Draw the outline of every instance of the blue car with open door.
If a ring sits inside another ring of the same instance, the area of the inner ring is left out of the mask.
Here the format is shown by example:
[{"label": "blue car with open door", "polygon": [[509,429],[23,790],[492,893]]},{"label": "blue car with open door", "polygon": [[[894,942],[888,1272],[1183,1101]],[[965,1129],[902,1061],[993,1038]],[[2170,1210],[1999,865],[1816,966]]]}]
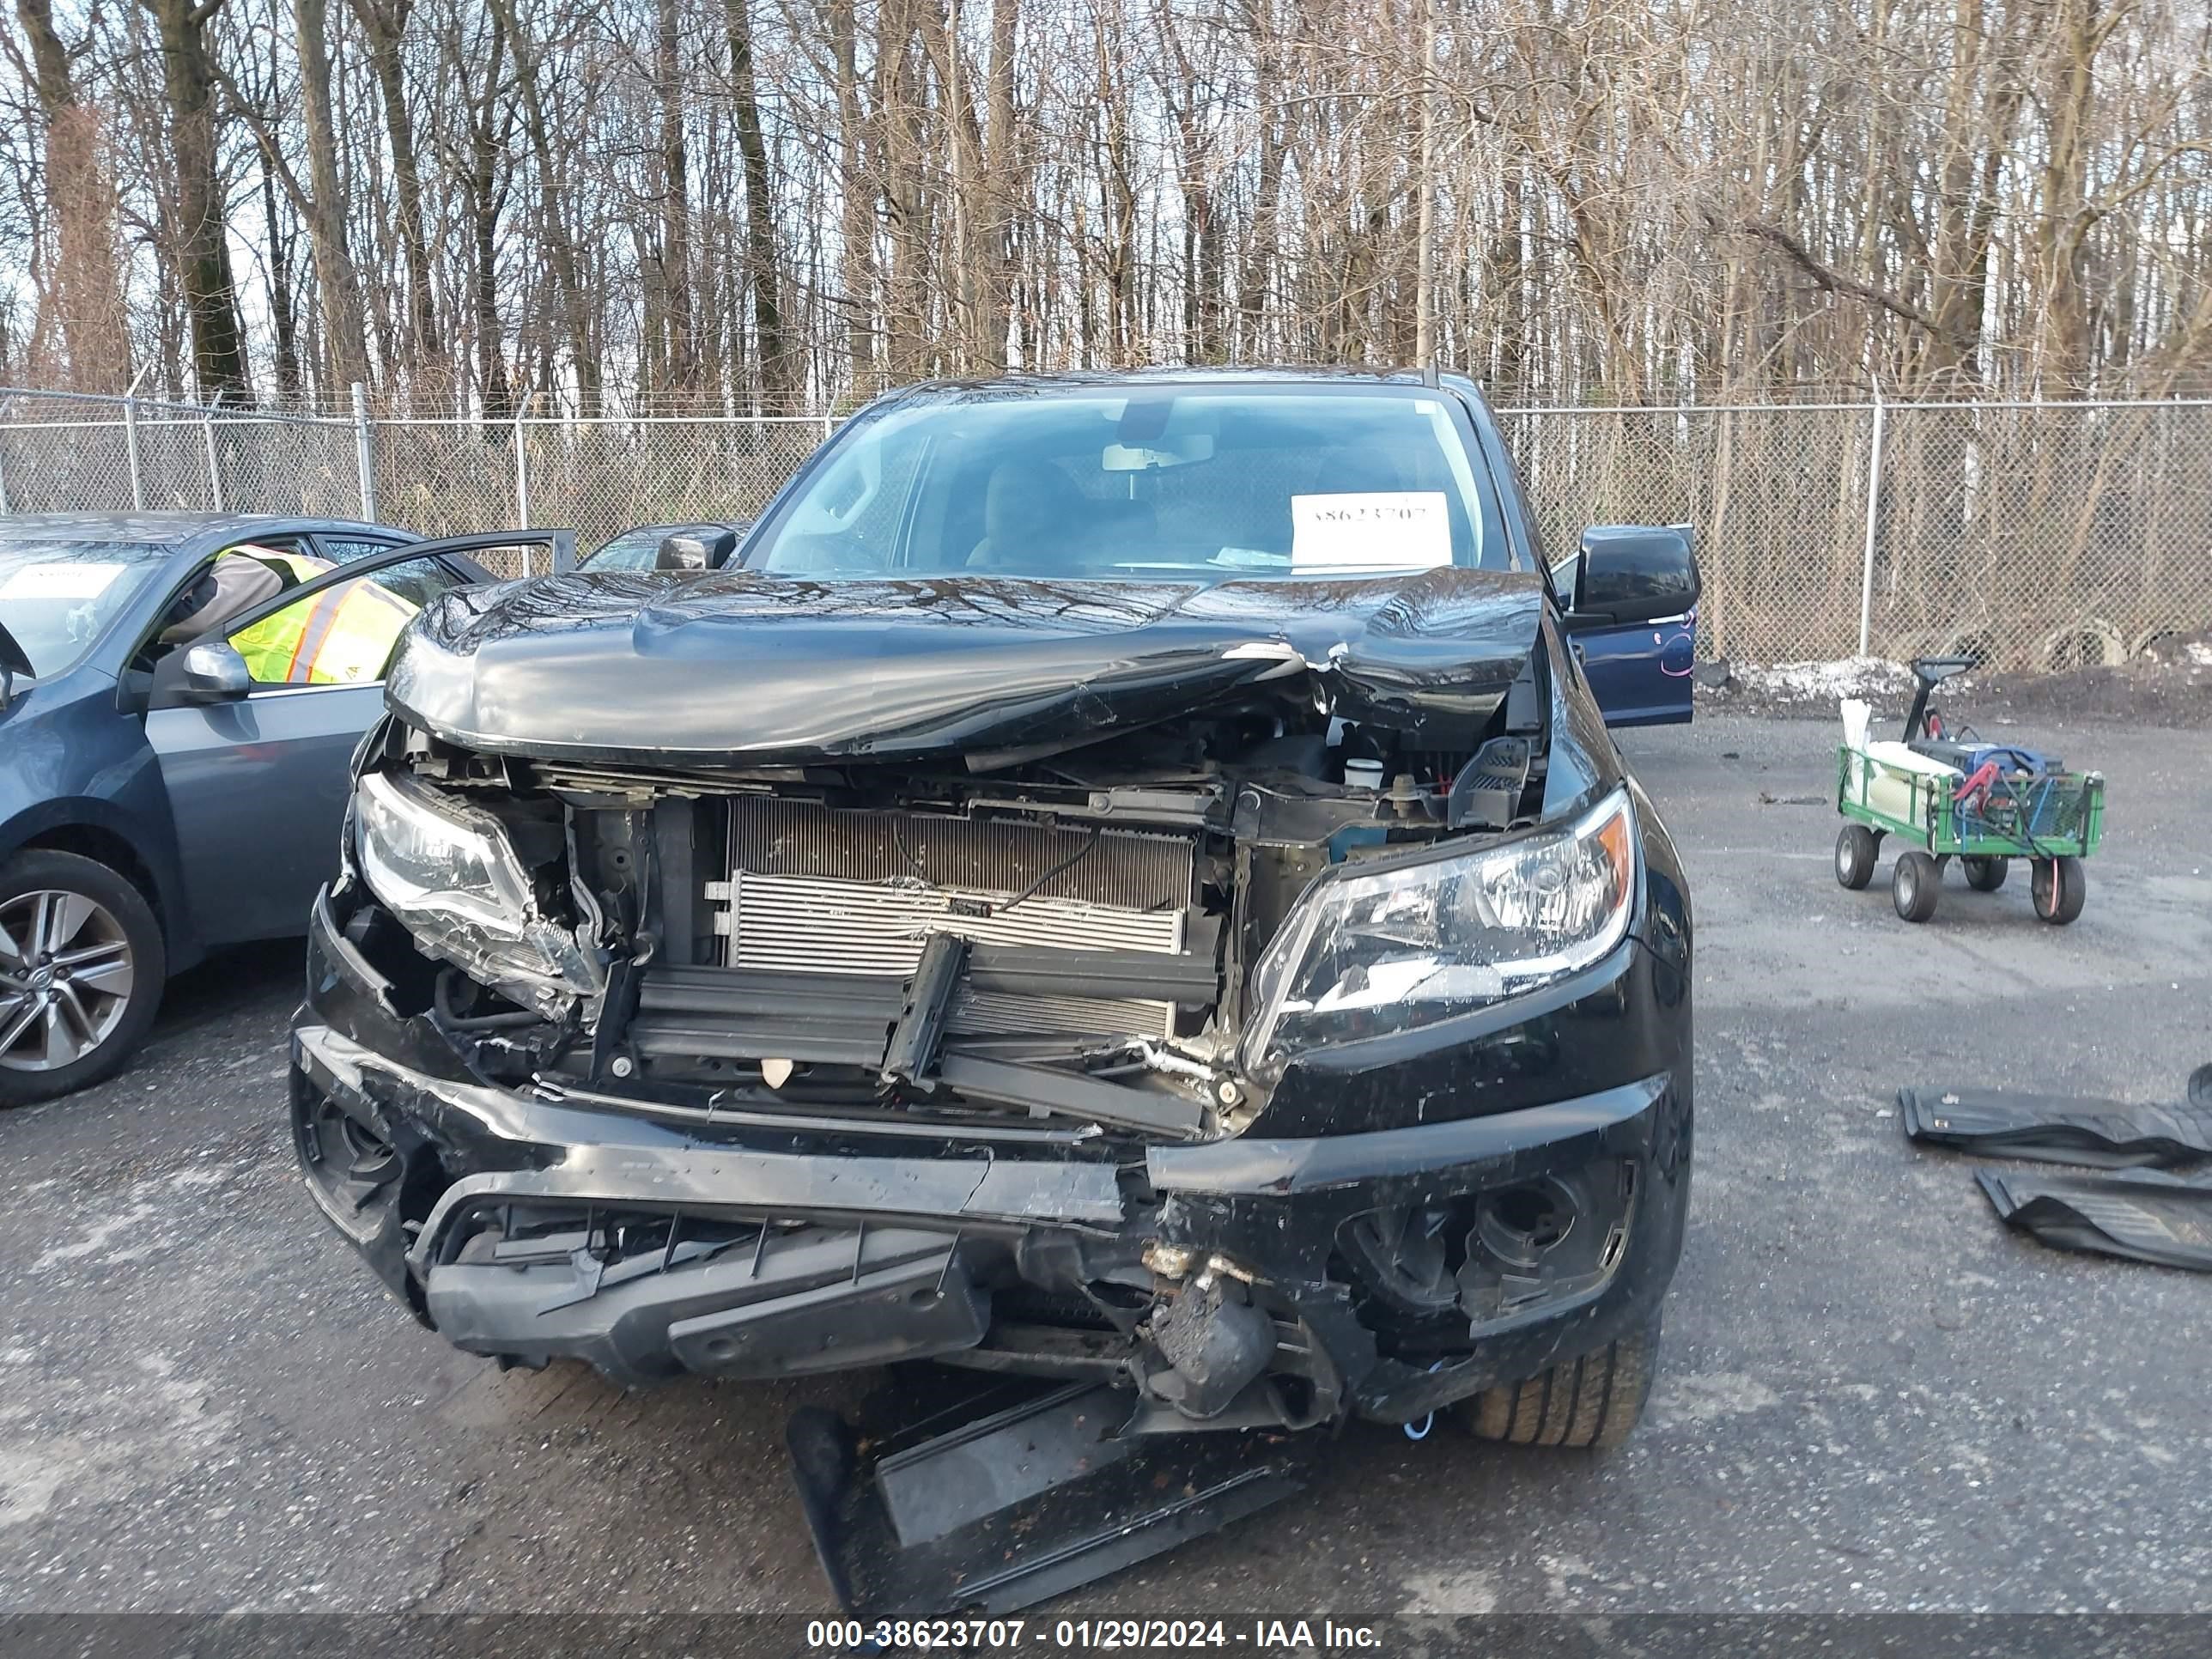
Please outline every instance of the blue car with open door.
[{"label": "blue car with open door", "polygon": [[[548,568],[568,557],[568,532],[511,532],[428,542],[390,526],[326,520],[152,513],[0,518],[0,1107],[45,1099],[96,1083],[122,1066],[153,1021],[165,979],[220,945],[302,933],[315,891],[335,869],[353,750],[383,708],[383,657],[405,618],[447,593],[494,580],[480,558],[536,550]],[[351,654],[333,648],[365,614],[382,620]]]}]

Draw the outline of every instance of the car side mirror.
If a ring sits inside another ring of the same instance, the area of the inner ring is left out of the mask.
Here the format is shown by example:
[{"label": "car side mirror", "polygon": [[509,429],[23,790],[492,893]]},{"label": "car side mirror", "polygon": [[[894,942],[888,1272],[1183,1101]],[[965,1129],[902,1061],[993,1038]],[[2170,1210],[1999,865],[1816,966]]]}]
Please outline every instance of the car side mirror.
[{"label": "car side mirror", "polygon": [[668,535],[660,541],[653,566],[658,570],[702,571],[720,569],[726,562],[737,544],[738,534],[734,529],[724,529],[709,537],[687,532]]},{"label": "car side mirror", "polygon": [[248,695],[253,678],[242,654],[226,640],[199,641],[185,647],[177,692],[184,702],[204,704],[236,701]]},{"label": "car side mirror", "polygon": [[654,563],[655,569],[667,571],[702,571],[711,568],[711,548],[705,538],[694,535],[680,534],[664,537],[659,545]]},{"label": "car side mirror", "polygon": [[1592,526],[1583,532],[1575,594],[1570,595],[1570,627],[1584,628],[1645,623],[1684,616],[1696,606],[1701,592],[1701,580],[1692,552],[1690,526]]}]

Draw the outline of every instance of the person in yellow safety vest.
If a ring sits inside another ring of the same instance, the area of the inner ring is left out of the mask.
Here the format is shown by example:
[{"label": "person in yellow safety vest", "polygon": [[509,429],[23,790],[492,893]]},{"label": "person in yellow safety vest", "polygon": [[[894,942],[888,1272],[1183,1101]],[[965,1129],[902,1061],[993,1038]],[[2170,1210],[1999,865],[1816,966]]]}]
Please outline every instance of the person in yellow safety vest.
[{"label": "person in yellow safety vest", "polygon": [[[362,684],[380,679],[398,636],[418,610],[415,605],[367,578],[337,585],[312,598],[283,608],[228,637],[257,683],[269,684]],[[282,588],[302,583],[336,568],[327,561],[246,543],[219,556],[211,571],[218,592],[257,590],[243,603],[212,600],[164,635],[198,637]]]}]

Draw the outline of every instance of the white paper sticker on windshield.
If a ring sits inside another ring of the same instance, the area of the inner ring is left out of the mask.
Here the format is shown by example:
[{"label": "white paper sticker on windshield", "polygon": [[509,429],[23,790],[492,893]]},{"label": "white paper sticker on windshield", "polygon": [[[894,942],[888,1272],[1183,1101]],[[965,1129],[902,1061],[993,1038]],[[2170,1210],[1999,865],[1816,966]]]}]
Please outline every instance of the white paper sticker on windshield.
[{"label": "white paper sticker on windshield", "polygon": [[0,583],[0,599],[43,599],[85,600],[99,597],[125,568],[119,563],[71,562],[32,563],[10,571]]},{"label": "white paper sticker on windshield", "polygon": [[1446,495],[1440,491],[1396,491],[1293,495],[1291,499],[1293,523],[1292,564],[1299,568],[1419,568],[1449,564],[1452,556]]}]

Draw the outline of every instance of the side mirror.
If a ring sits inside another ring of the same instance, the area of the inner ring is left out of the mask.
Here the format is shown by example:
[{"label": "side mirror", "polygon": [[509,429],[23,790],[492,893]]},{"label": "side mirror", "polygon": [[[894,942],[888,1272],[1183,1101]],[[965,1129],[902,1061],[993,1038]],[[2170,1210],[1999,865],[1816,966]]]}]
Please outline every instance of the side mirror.
[{"label": "side mirror", "polygon": [[1592,526],[1583,532],[1576,592],[1570,596],[1571,625],[1584,627],[1638,623],[1680,617],[1694,609],[1701,592],[1701,580],[1692,549],[1690,526]]},{"label": "side mirror", "polygon": [[660,541],[653,566],[659,570],[700,571],[720,569],[737,546],[738,531],[726,527],[708,537],[689,532],[668,535]]},{"label": "side mirror", "polygon": [[240,700],[249,693],[252,682],[250,669],[240,652],[226,641],[204,641],[187,647],[184,653],[179,692],[183,701],[194,703],[216,703]]},{"label": "side mirror", "polygon": [[667,571],[702,571],[710,568],[712,554],[709,544],[702,538],[687,533],[664,537],[659,545],[654,564],[655,569]]}]

